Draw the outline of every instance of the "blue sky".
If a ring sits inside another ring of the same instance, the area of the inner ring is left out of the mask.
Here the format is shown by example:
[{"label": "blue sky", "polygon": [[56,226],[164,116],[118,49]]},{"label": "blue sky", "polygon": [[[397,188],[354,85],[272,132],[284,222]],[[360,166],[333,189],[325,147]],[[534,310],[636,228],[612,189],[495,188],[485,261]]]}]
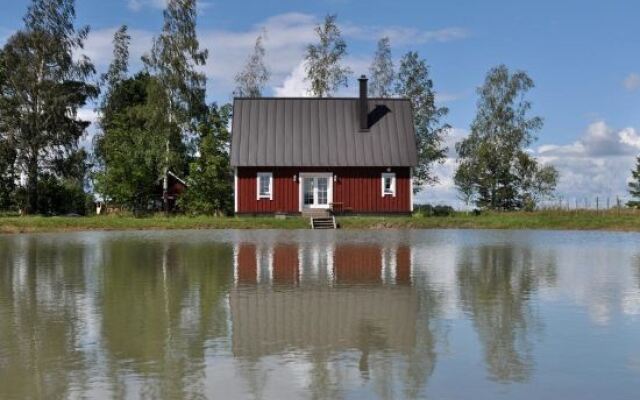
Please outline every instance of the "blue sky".
[{"label": "blue sky", "polygon": [[[545,118],[545,125],[531,151],[545,161],[557,165],[562,175],[558,194],[571,202],[585,197],[626,195],[625,188],[634,157],[640,150],[640,31],[637,27],[640,1],[502,1],[381,1],[329,0],[231,1],[209,0],[200,2],[199,30],[202,44],[210,50],[210,60],[206,70],[209,80],[209,98],[218,101],[229,101],[235,72],[241,67],[261,29],[267,29],[267,60],[273,73],[268,92],[274,95],[303,95],[304,89],[302,58],[305,44],[314,39],[313,25],[328,13],[337,13],[349,50],[347,62],[357,75],[366,73],[376,41],[382,35],[390,35],[395,59],[408,50],[417,50],[430,64],[439,102],[451,109],[447,120],[454,128],[449,139],[450,145],[464,136],[474,115],[476,99],[475,90],[490,67],[502,63],[513,69],[524,69],[534,80],[537,86],[530,94],[535,113]],[[136,60],[149,46],[150,39],[161,27],[163,0],[77,0],[78,24],[91,24],[92,32],[85,49],[101,70],[109,63],[111,34],[119,24],[129,24],[133,37],[132,53]],[[453,201],[456,197],[450,181],[456,158],[452,155],[445,165],[438,168],[441,184],[425,191],[419,198],[425,201]],[[13,1],[0,7],[0,43],[19,26],[29,0]],[[354,83],[340,94],[355,95]]]}]

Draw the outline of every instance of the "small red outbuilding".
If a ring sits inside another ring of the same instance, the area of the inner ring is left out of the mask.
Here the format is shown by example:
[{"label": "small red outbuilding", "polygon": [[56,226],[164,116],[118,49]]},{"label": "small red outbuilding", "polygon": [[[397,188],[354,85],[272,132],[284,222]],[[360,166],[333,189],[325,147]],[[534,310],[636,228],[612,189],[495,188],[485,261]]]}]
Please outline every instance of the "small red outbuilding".
[{"label": "small red outbuilding", "polygon": [[408,99],[392,98],[367,98],[367,79],[363,76],[360,80],[360,96],[355,98],[236,98],[234,102],[231,153],[231,163],[235,170],[235,213],[243,214],[286,213],[291,214],[324,209],[364,214],[407,213],[412,212],[412,169],[417,163],[417,152],[411,104]]}]

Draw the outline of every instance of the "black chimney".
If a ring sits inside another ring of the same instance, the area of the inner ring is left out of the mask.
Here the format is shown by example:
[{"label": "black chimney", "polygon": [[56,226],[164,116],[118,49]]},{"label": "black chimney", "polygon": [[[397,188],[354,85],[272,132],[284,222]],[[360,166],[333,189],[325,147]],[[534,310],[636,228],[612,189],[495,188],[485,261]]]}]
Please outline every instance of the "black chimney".
[{"label": "black chimney", "polygon": [[358,79],[359,83],[359,111],[360,131],[369,131],[368,118],[368,81],[367,76],[363,75]]}]

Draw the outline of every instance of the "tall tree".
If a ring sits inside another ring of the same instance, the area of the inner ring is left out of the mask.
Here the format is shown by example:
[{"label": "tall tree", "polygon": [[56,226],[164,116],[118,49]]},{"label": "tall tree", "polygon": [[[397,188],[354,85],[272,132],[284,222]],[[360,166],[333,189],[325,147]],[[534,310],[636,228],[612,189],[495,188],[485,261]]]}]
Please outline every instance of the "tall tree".
[{"label": "tall tree", "polygon": [[629,192],[634,199],[627,203],[629,207],[633,207],[640,208],[640,156],[637,156],[636,166],[634,170],[632,170],[632,180],[628,184]]},{"label": "tall tree", "polygon": [[126,25],[122,25],[115,33],[113,39],[113,58],[106,73],[102,75],[102,80],[106,87],[104,98],[107,98],[109,94],[117,84],[127,78],[129,62],[129,49],[131,38],[128,32],[128,28]]},{"label": "tall tree", "polygon": [[213,103],[209,109],[206,119],[202,121],[199,128],[198,149],[198,156],[190,165],[190,171],[188,179],[188,189],[180,200],[180,206],[188,213],[220,214],[230,214],[233,210],[233,192],[229,161],[228,145],[230,136],[228,128],[231,115],[231,105],[228,104],[220,107]]},{"label": "tall tree", "polygon": [[[14,145],[10,141],[8,133],[4,131],[2,125],[0,125],[0,210],[5,210],[11,208],[14,204],[14,195],[16,183],[15,162],[17,156]],[[0,88],[5,87],[6,74],[0,62]],[[0,60],[3,58],[2,49],[0,49]],[[0,103],[5,99],[0,97]],[[0,123],[3,121],[0,118]]]},{"label": "tall tree", "polygon": [[473,188],[476,205],[492,209],[533,209],[541,198],[552,195],[557,182],[558,172],[551,166],[542,166],[524,150],[534,141],[536,132],[542,128],[543,118],[528,116],[532,104],[524,96],[535,85],[530,77],[523,71],[510,72],[506,66],[501,65],[490,70],[483,86],[478,89],[479,97],[476,116],[471,126],[471,134],[456,146],[459,157],[459,166],[455,176],[455,182],[459,189],[467,190],[470,184]]},{"label": "tall tree", "polygon": [[347,46],[345,42],[342,38],[340,30],[336,22],[338,16],[334,14],[326,16],[323,23],[316,26],[315,31],[318,36],[319,42],[315,44],[308,44],[305,58],[306,64],[306,80],[310,82],[310,86],[309,93],[317,97],[329,97],[341,86],[347,86],[348,82],[348,77],[352,72],[350,68],[342,65],[342,61],[347,53]]},{"label": "tall tree", "polygon": [[[137,214],[146,211],[157,195],[156,190],[164,163],[166,137],[158,133],[155,128],[165,118],[167,102],[157,107],[157,101],[149,101],[151,97],[157,96],[163,98],[164,89],[158,80],[147,73],[141,73],[116,84],[105,101],[107,112],[101,116],[101,130],[95,138],[94,147],[95,154],[102,167],[96,174],[95,185],[96,191],[102,195],[106,201],[110,201],[131,209]],[[172,140],[179,140],[178,136],[174,135]],[[177,147],[177,143],[171,143],[172,146]]]},{"label": "tall tree", "polygon": [[376,97],[390,97],[393,92],[393,85],[395,77],[394,67],[392,59],[390,44],[390,39],[387,37],[383,37],[378,42],[376,51],[371,65],[369,70],[370,76],[369,95]]},{"label": "tall tree", "polygon": [[396,93],[401,96],[410,99],[413,107],[414,123],[417,141],[418,153],[418,165],[413,170],[414,184],[414,192],[419,191],[423,185],[437,183],[437,178],[433,173],[433,163],[444,162],[447,150],[444,144],[445,135],[450,128],[448,124],[441,122],[442,118],[447,115],[448,111],[447,107],[438,107],[435,102],[435,94],[432,81],[429,75],[429,68],[425,60],[420,58],[418,52],[408,52],[402,57],[396,83]]},{"label": "tall tree", "polygon": [[17,153],[16,165],[19,170],[25,172],[27,177],[26,203],[25,212],[32,213],[38,211],[38,182],[39,174],[51,169],[51,164],[56,160],[65,159],[77,151],[79,139],[90,123],[77,119],[77,110],[98,94],[98,88],[87,81],[95,72],[93,65],[87,57],[78,56],[88,33],[88,27],[76,29],[74,25],[75,9],[73,0],[33,0],[24,18],[25,26],[7,40],[0,59],[0,68],[5,76],[0,82],[0,131],[9,138]]},{"label": "tall tree", "polygon": [[244,69],[235,76],[236,88],[233,94],[238,97],[261,97],[265,85],[268,81],[270,77],[270,71],[266,66],[264,61],[265,53],[263,42],[265,38],[265,31],[256,38],[253,51],[247,60]]},{"label": "tall tree", "polygon": [[172,143],[187,142],[195,130],[198,121],[206,115],[205,92],[206,76],[196,68],[205,64],[208,57],[208,50],[201,50],[196,32],[196,0],[169,0],[163,13],[164,21],[162,33],[154,41],[151,53],[142,58],[150,72],[156,75],[165,92],[150,98],[151,102],[157,100],[157,108],[167,102],[166,119],[156,128],[165,135],[165,156],[163,164],[163,196],[165,211],[168,211],[168,172],[171,167],[181,169],[186,155],[184,146],[172,147]]}]

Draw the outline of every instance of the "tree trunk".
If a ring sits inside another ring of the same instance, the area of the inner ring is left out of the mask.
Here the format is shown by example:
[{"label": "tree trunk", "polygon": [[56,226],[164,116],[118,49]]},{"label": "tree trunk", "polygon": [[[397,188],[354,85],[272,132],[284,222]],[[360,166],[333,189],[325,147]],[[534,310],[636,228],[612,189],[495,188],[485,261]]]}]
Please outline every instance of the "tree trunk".
[{"label": "tree trunk", "polygon": [[27,179],[27,204],[25,212],[27,214],[33,214],[37,213],[38,209],[38,192],[37,188],[38,178],[38,171],[37,158],[34,157],[33,159],[29,160],[28,164]]}]

